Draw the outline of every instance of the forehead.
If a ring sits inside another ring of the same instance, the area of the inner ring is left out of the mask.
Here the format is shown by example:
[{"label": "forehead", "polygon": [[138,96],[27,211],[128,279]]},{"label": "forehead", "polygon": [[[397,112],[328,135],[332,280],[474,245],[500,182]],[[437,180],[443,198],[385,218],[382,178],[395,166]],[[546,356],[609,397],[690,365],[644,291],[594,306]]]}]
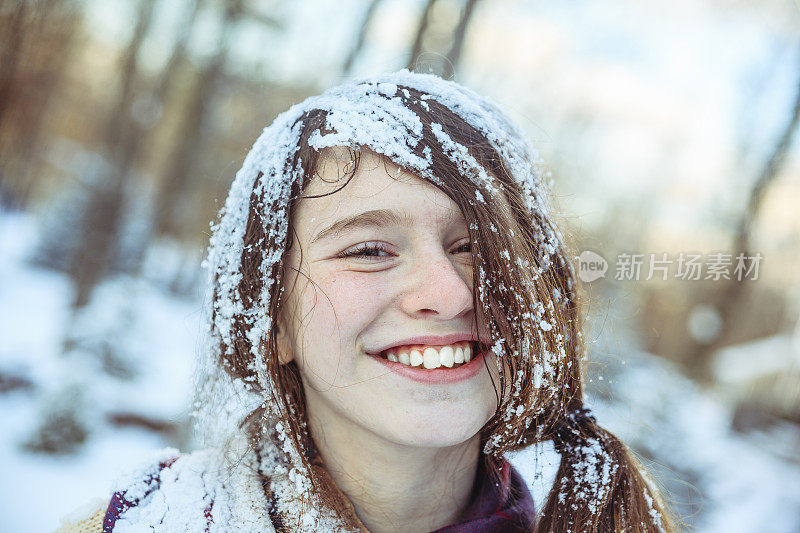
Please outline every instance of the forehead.
[{"label": "forehead", "polygon": [[350,151],[341,147],[325,149],[320,157],[314,174],[304,192],[304,196],[313,196],[330,193],[342,187],[349,177],[353,170],[353,166],[357,165],[353,178],[341,192],[348,191],[350,196],[368,196],[399,182],[404,183],[421,190],[426,189],[443,194],[430,183],[409,172],[402,169],[390,160],[368,149],[362,149],[357,162]]},{"label": "forehead", "polygon": [[341,217],[377,209],[395,210],[402,216],[418,219],[420,223],[437,224],[451,220],[463,221],[463,217],[457,204],[430,182],[402,169],[386,158],[368,150],[363,150],[355,172],[350,180],[354,161],[346,149],[338,148],[326,150],[321,157],[314,175],[303,193],[304,198],[299,201],[296,213],[296,226],[319,227]]}]

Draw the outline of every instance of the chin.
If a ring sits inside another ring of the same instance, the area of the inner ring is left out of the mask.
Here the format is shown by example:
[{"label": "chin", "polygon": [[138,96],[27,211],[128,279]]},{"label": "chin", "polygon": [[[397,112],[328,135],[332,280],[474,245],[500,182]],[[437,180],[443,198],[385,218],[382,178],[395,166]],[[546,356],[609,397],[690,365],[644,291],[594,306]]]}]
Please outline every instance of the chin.
[{"label": "chin", "polygon": [[[398,423],[392,427],[394,436],[390,439],[400,444],[418,447],[443,448],[463,444],[477,435],[488,419],[460,419],[460,423],[456,423],[457,418],[452,416],[429,417],[425,419],[419,419],[409,420],[402,424]],[[405,427],[405,431],[397,432],[400,427]]]}]

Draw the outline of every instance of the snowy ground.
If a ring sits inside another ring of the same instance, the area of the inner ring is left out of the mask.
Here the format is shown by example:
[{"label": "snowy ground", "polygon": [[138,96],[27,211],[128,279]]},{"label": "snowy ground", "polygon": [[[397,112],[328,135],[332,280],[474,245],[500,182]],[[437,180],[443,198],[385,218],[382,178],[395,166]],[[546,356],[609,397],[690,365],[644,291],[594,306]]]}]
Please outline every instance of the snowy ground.
[{"label": "snowy ground", "polygon": [[[120,278],[102,287],[99,295],[106,300],[95,304],[82,326],[126,343],[125,354],[136,363],[138,358],[147,358],[148,365],[134,365],[135,379],[118,379],[93,369],[78,351],[66,359],[60,356],[63,333],[71,323],[68,311],[71,289],[64,275],[30,266],[25,260],[35,248],[36,228],[29,217],[0,215],[0,373],[34,383],[32,387],[21,386],[5,392],[0,382],[0,461],[3,471],[0,483],[0,532],[53,531],[62,517],[96,498],[107,499],[113,477],[141,462],[150,451],[173,445],[185,445],[189,441],[178,434],[156,432],[135,426],[120,427],[104,422],[109,413],[135,414],[157,421],[186,421],[190,394],[191,370],[199,320],[200,302],[171,298],[146,283]],[[41,419],[42,410],[61,398],[65,384],[76,385],[85,392],[82,400],[88,420],[91,432],[85,446],[70,455],[54,456],[32,453],[22,447]],[[76,374],[86,374],[90,378],[76,382]],[[87,372],[75,372],[76,364]],[[127,333],[114,330],[128,327]]]},{"label": "snowy ground", "polygon": [[[0,462],[4,471],[0,484],[0,530],[9,532],[52,531],[61,518],[94,499],[105,499],[114,476],[143,460],[151,451],[167,446],[192,447],[184,433],[166,434],[131,426],[121,427],[105,422],[112,413],[127,413],[163,421],[185,420],[190,391],[191,366],[196,347],[201,302],[167,296],[152,283],[121,278],[104,285],[92,313],[77,326],[71,324],[67,309],[71,289],[63,275],[30,266],[26,261],[36,241],[36,227],[29,216],[0,214],[0,374],[12,375],[32,384],[0,392]],[[593,375],[591,402],[600,422],[634,446],[673,496],[686,521],[702,532],[744,532],[787,533],[800,531],[800,468],[796,454],[786,453],[783,459],[758,443],[778,437],[794,444],[798,443],[796,427],[776,428],[775,434],[744,437],[730,432],[731,410],[720,400],[703,392],[657,357],[635,352],[601,361]],[[66,382],[83,390],[82,401],[94,421],[89,423],[90,435],[85,445],[72,455],[50,456],[28,452],[22,446],[41,419],[43,410],[58,397]],[[125,357],[133,360],[132,375],[124,379],[99,372],[77,351],[67,358],[60,356],[64,328],[79,327],[125,342]],[[531,483],[537,506],[541,506],[555,471],[557,456],[548,444],[512,458]],[[75,382],[75,364],[91,379]]]}]

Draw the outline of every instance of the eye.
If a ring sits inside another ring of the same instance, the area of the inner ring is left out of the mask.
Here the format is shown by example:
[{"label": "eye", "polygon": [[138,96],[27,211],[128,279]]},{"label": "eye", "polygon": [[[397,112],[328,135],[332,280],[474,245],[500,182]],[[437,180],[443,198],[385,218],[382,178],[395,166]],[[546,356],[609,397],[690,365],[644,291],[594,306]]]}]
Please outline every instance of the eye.
[{"label": "eye", "polygon": [[[386,249],[386,246],[378,242],[364,242],[341,252],[336,255],[337,258],[344,258],[353,257],[362,258],[370,260],[374,260],[391,257],[392,255],[390,251]],[[465,242],[453,251],[454,254],[465,253],[471,253],[471,242]]]},{"label": "eye", "polygon": [[471,253],[471,242],[465,242],[453,251],[453,253]]},{"label": "eye", "polygon": [[374,242],[365,242],[338,253],[336,257],[343,258],[352,257],[356,257],[374,260],[391,256],[391,252],[387,251],[385,246],[380,243]]}]

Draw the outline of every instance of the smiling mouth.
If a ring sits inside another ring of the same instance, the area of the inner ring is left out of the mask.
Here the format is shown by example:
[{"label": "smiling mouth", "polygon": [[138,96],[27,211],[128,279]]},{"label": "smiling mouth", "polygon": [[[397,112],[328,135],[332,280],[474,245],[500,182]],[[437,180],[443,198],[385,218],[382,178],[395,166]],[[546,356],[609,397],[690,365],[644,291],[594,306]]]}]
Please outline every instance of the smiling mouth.
[{"label": "smiling mouth", "polygon": [[482,354],[487,347],[478,341],[461,341],[449,345],[441,346],[419,345],[398,346],[379,353],[377,357],[396,363],[427,370],[440,369],[454,369],[465,365]]}]

